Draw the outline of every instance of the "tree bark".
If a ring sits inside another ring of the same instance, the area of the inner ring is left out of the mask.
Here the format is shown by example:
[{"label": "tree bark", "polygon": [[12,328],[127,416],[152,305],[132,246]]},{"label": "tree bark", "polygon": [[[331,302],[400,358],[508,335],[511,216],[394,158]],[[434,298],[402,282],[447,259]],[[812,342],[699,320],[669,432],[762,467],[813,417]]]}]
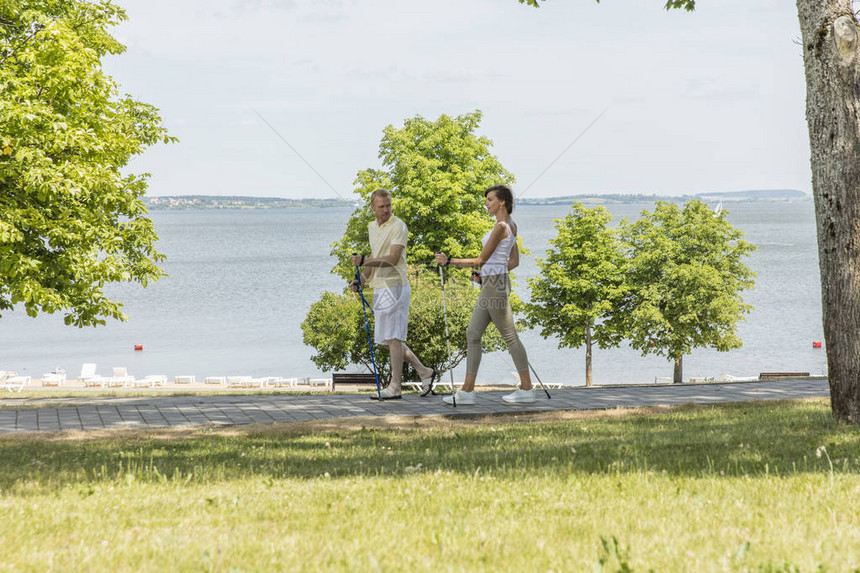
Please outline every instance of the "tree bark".
[{"label": "tree bark", "polygon": [[673,383],[678,384],[683,383],[683,355],[682,355],[675,358],[674,365],[673,379]]},{"label": "tree bark", "polygon": [[837,420],[854,424],[860,423],[860,31],[850,0],[796,0],[802,34],[804,63],[807,89],[806,111],[811,151],[812,185],[815,204],[821,282],[824,335],[826,341],[832,413]]},{"label": "tree bark", "polygon": [[585,328],[585,347],[586,351],[585,362],[585,387],[591,387],[593,382],[592,379],[592,346],[591,325],[587,324]]}]

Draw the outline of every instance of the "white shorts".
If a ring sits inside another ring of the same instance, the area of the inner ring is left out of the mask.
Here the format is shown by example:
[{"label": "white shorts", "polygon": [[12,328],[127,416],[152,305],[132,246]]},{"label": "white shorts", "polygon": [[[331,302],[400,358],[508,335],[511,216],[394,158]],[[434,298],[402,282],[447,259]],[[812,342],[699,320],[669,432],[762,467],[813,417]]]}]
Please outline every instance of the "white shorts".
[{"label": "white shorts", "polygon": [[388,341],[394,339],[406,342],[407,336],[408,320],[411,292],[410,286],[408,285],[374,289],[373,297],[374,323],[374,336],[376,344],[384,344]]}]

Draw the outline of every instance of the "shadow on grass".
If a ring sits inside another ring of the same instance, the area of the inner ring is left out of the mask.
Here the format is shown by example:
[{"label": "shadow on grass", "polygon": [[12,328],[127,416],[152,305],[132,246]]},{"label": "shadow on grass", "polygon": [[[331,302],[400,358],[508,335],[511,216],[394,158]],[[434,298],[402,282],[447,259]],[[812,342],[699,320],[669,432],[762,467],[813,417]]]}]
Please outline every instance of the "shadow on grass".
[{"label": "shadow on grass", "polygon": [[405,474],[440,470],[503,477],[650,472],[689,477],[842,472],[860,472],[860,429],[835,424],[825,400],[729,404],[589,413],[561,413],[464,421],[424,419],[392,423],[371,420],[308,424],[301,426],[259,426],[247,429],[135,432],[88,437],[12,438],[0,440],[0,488],[7,490],[21,484],[49,487],[122,480],[151,481],[181,480],[200,483],[238,479],[313,479],[327,474],[333,478]]}]

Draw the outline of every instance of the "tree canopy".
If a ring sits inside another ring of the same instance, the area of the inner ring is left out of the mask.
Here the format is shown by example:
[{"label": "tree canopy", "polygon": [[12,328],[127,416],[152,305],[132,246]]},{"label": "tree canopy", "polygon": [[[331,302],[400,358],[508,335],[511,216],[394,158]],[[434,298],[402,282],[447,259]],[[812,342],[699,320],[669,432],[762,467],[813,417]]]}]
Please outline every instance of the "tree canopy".
[{"label": "tree canopy", "polygon": [[156,263],[162,258],[155,248],[156,234],[142,202],[147,176],[122,173],[130,159],[154,143],[171,141],[155,108],[118,93],[118,84],[101,69],[102,56],[124,52],[124,48],[107,30],[125,18],[124,11],[109,0],[0,0],[0,310],[22,305],[29,315],[65,311],[65,323],[80,326],[103,324],[106,317],[124,319],[120,304],[104,296],[104,284],[119,281],[135,281],[145,285],[163,275]]},{"label": "tree canopy", "polygon": [[616,232],[610,227],[611,215],[605,207],[599,206],[590,209],[577,202],[573,204],[568,215],[555,221],[557,236],[552,239],[545,259],[537,259],[541,274],[530,279],[531,299],[525,306],[529,325],[538,326],[542,337],[556,336],[560,347],[586,347],[586,386],[592,385],[592,347],[595,342],[600,348],[616,347],[624,336],[611,319],[627,290],[624,273],[625,262]]},{"label": "tree canopy", "polygon": [[674,203],[657,202],[654,212],[643,211],[641,218],[632,223],[622,221],[621,230],[628,258],[627,277],[628,291],[618,312],[625,324],[625,334],[633,347],[645,354],[651,353],[666,356],[676,362],[674,382],[681,382],[681,358],[695,347],[713,347],[721,352],[740,347],[742,342],[736,333],[737,324],[752,307],[742,301],[741,292],[752,287],[755,274],[742,260],[756,247],[742,239],[743,233],[731,225],[725,218],[726,211],[716,214],[700,201],[694,200],[681,207]]}]

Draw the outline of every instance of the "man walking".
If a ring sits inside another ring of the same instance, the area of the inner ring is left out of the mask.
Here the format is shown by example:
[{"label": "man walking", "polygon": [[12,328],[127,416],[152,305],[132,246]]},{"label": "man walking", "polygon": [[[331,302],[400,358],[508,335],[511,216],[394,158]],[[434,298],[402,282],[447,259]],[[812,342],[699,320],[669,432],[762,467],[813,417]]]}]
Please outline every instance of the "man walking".
[{"label": "man walking", "polygon": [[[437,375],[435,369],[425,367],[406,344],[411,291],[408,279],[406,263],[406,249],[408,234],[407,226],[402,220],[392,215],[390,191],[378,188],[370,195],[370,206],[376,219],[368,225],[371,256],[357,255],[352,256],[352,265],[364,268],[361,273],[362,284],[374,288],[373,307],[375,322],[374,342],[388,346],[391,363],[391,382],[379,395],[372,395],[373,399],[391,400],[401,398],[402,371],[404,359],[410,363],[422,381],[426,392]],[[354,291],[358,290],[358,280],[352,280],[350,286]]]}]

